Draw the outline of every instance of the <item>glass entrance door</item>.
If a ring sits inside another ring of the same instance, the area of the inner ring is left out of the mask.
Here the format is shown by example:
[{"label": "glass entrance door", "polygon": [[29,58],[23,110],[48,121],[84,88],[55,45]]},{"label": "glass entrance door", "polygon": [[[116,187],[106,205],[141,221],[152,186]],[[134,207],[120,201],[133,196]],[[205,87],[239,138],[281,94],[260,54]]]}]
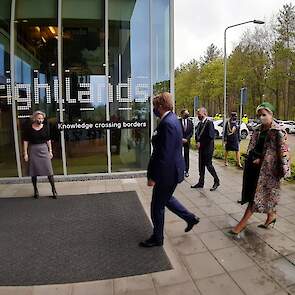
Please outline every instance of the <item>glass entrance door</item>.
[{"label": "glass entrance door", "polygon": [[[91,123],[106,121],[106,105],[107,101],[105,55],[105,0],[85,0],[81,1],[71,0],[63,0],[62,15],[63,31],[62,35],[63,39],[63,75],[64,119],[65,122],[74,123],[84,122]],[[108,171],[107,166],[107,135],[105,130],[93,129],[80,129],[76,130],[65,130],[67,168],[68,174],[99,173]]]},{"label": "glass entrance door", "polygon": [[134,128],[115,130],[111,130],[110,146],[111,150],[111,172],[145,170],[146,168],[150,153],[150,95],[151,91],[150,86],[151,79],[150,66],[150,25],[149,0],[130,0],[126,1],[116,0],[109,0],[109,11],[108,15],[109,33],[109,49],[108,53],[109,65],[109,82],[111,86],[111,96],[114,99],[109,101],[110,115],[111,121],[146,121],[146,128]]}]

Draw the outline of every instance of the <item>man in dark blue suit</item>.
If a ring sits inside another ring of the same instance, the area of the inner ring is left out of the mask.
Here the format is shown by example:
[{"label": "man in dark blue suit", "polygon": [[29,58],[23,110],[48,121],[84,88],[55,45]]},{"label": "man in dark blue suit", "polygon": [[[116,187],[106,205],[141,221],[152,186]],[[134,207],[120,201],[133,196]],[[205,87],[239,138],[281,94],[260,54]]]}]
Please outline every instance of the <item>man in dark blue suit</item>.
[{"label": "man in dark blue suit", "polygon": [[187,109],[185,109],[181,111],[181,117],[179,120],[181,124],[183,133],[183,138],[182,143],[183,141],[183,147],[185,163],[185,177],[189,177],[189,161],[190,141],[193,134],[193,124],[191,120],[189,118],[189,113]]},{"label": "man in dark blue suit", "polygon": [[207,109],[203,107],[198,110],[197,115],[200,121],[197,127],[195,137],[196,142],[199,153],[199,176],[200,174],[199,180],[197,184],[190,188],[203,188],[205,180],[205,169],[207,166],[208,172],[214,177],[214,182],[213,186],[209,191],[215,191],[218,187],[220,185],[220,181],[218,177],[212,162],[213,155],[214,151],[214,147],[215,131],[213,122],[207,118]]},{"label": "man in dark blue suit", "polygon": [[184,181],[184,172],[185,168],[182,153],[182,127],[176,115],[172,112],[173,106],[173,101],[170,93],[165,92],[153,98],[154,114],[160,118],[160,122],[152,137],[153,151],[149,162],[147,174],[148,182],[148,186],[153,186],[153,190],[151,206],[151,217],[154,227],[152,236],[147,240],[140,243],[140,246],[147,247],[162,246],[164,237],[164,224],[165,206],[174,213],[187,222],[186,232],[190,231],[194,225],[199,222],[199,218],[196,218],[194,214],[189,211],[172,195],[178,183]]}]

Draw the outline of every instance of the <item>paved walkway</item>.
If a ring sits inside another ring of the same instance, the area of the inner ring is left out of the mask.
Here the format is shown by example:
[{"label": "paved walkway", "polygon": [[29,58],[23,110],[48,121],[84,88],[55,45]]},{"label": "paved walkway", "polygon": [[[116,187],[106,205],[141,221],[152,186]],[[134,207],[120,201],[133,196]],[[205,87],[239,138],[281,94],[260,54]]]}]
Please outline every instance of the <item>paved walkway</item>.
[{"label": "paved walkway", "polygon": [[[242,176],[242,171],[232,167],[222,167],[220,163],[215,165],[220,176],[222,185],[216,192],[208,191],[212,184],[211,176],[207,177],[206,189],[194,190],[189,187],[196,182],[196,175],[193,171],[197,166],[196,153],[192,152],[191,156],[192,168],[191,176],[177,188],[175,195],[189,208],[201,218],[200,224],[190,233],[184,234],[185,223],[168,211],[166,217],[166,231],[165,249],[170,259],[174,269],[169,271],[138,276],[111,280],[62,285],[23,287],[0,287],[0,295],[95,295],[118,295],[122,294],[137,295],[238,295],[242,294],[257,295],[270,294],[274,295],[295,294],[295,185],[283,185],[282,192],[282,198],[278,211],[278,221],[274,229],[265,230],[257,228],[257,224],[264,222],[265,216],[257,214],[252,219],[246,231],[236,240],[227,237],[224,233],[228,228],[236,224],[245,209],[236,203],[240,196]],[[57,188],[60,195],[131,190],[136,190],[148,215],[151,195],[151,189],[146,186],[146,179],[135,179],[112,180],[57,183]],[[15,184],[5,185],[1,184],[0,189],[0,197],[27,197],[32,195],[32,188],[30,184]],[[45,183],[40,183],[40,195],[46,195],[50,193],[49,185]]]}]

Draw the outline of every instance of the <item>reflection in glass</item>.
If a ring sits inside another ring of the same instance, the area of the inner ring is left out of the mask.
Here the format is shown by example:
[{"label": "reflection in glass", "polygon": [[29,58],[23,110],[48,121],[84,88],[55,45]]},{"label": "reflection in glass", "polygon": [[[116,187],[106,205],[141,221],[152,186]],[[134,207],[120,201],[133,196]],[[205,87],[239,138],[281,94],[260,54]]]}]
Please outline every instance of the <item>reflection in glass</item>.
[{"label": "reflection in glass", "polygon": [[112,91],[114,99],[110,103],[110,115],[112,121],[133,120],[144,120],[148,121],[147,128],[115,130],[111,131],[111,140],[112,172],[119,171],[145,170],[146,169],[150,151],[149,139],[150,117],[150,74],[149,25],[149,0],[128,1],[110,0],[109,3],[109,82],[112,86]]},{"label": "reflection in glass", "polygon": [[152,43],[152,65],[153,71],[152,75],[153,79],[153,90],[154,94],[156,94],[165,91],[170,91],[170,29],[170,7],[169,0],[151,0],[152,2]]},{"label": "reflection in glass", "polygon": [[[57,129],[56,123],[59,121],[57,83],[57,1],[48,1],[30,0],[18,0],[16,3],[15,27],[16,31],[15,56],[15,75],[18,123],[18,129],[21,139],[24,130],[31,123],[30,116],[36,110],[40,110],[46,113],[47,117],[46,123],[50,125],[50,130],[54,157],[52,162],[55,174],[63,174],[61,155],[60,134]],[[21,157],[22,161],[22,165],[23,175],[27,175],[27,166]],[[22,140],[20,140],[21,155],[22,154]],[[40,4],[44,5],[40,11]]]},{"label": "reflection in glass", "polygon": [[[87,0],[78,2],[74,0],[63,0],[63,57],[64,79],[65,115],[65,122],[73,123],[80,122],[94,123],[106,120],[106,97],[107,91],[106,87],[107,83],[105,73],[105,49],[104,0]],[[107,160],[106,131],[97,129],[81,130],[65,130],[67,164],[68,174],[83,173],[90,173],[107,172]]]},{"label": "reflection in glass", "polygon": [[[108,0],[108,41],[105,34],[105,0],[62,0],[62,45],[60,49],[62,53],[62,89],[63,113],[65,122],[74,123],[84,122],[93,123],[106,121],[106,108],[110,108],[110,121],[145,121],[148,125],[143,128],[116,129],[110,131],[111,172],[146,170],[150,152],[150,92],[170,91],[170,29],[169,0]],[[44,111],[51,128],[54,155],[53,164],[55,174],[63,174],[61,155],[60,133],[57,129],[60,113],[59,106],[58,51],[58,35],[57,8],[58,0],[16,0],[14,25],[15,37],[15,87],[17,114],[17,125],[22,160],[22,131],[30,123],[29,116],[37,109]],[[0,19],[0,177],[17,176],[16,161],[14,146],[11,109],[10,53],[10,18],[11,0],[1,0]],[[101,129],[65,130],[65,148],[68,174],[99,173],[108,171],[106,131]],[[26,163],[22,162],[22,172],[26,175]],[[108,57],[107,65],[105,59],[106,53]],[[108,47],[107,54],[104,47]]]},{"label": "reflection in glass", "polygon": [[6,0],[1,2],[0,17],[0,177],[8,177],[17,176],[16,161],[13,133],[12,114],[12,109],[10,93],[10,35],[10,9],[11,1]]}]

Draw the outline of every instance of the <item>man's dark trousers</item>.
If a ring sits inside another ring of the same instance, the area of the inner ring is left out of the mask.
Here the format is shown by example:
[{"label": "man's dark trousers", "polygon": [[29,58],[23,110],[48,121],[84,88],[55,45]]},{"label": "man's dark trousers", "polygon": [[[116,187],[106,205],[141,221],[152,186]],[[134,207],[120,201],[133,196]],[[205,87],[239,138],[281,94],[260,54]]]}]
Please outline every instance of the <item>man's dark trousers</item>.
[{"label": "man's dark trousers", "polygon": [[202,186],[204,185],[205,175],[205,170],[206,166],[209,172],[213,177],[214,179],[214,183],[219,183],[219,179],[216,172],[214,167],[212,163],[213,153],[212,149],[199,149],[199,174],[200,176],[198,184]]},{"label": "man's dark trousers", "polygon": [[[187,140],[187,142],[185,143],[183,143],[183,148],[185,164],[185,172],[188,173],[189,171],[189,159],[190,141],[193,134],[193,124],[191,120],[189,119],[179,119],[179,121],[182,127],[183,134],[183,138]],[[185,125],[184,123],[185,121],[186,123]],[[186,125],[186,128],[185,126]]]},{"label": "man's dark trousers", "polygon": [[183,146],[184,153],[185,165],[185,171],[188,172],[189,170],[189,155],[190,147],[190,143],[184,143]]},{"label": "man's dark trousers", "polygon": [[164,186],[159,183],[154,186],[153,190],[151,206],[151,218],[154,226],[153,237],[156,241],[162,242],[164,237],[163,236],[164,228],[165,206],[171,211],[184,220],[188,223],[195,219],[195,215],[189,212],[177,199],[172,196],[177,185],[177,184],[170,186],[164,185]]}]

